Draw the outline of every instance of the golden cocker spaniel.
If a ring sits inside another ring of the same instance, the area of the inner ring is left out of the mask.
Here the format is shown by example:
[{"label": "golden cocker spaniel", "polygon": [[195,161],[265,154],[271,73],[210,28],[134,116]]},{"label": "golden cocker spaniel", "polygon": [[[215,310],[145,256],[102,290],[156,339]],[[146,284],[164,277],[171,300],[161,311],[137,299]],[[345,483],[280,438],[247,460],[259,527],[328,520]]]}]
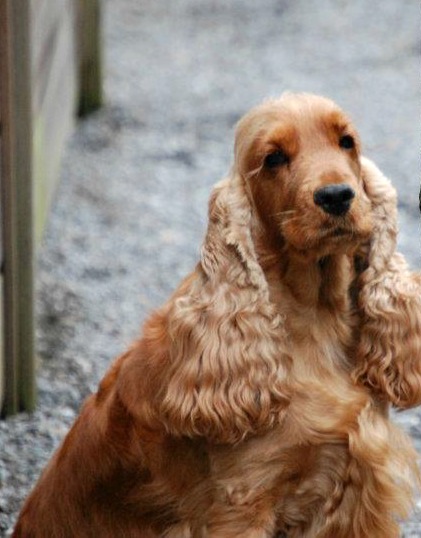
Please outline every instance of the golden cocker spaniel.
[{"label": "golden cocker spaniel", "polygon": [[359,137],[348,117],[330,100],[309,94],[286,94],[252,109],[237,125],[234,162],[230,176],[215,186],[210,202],[208,228],[199,264],[168,301],[147,320],[142,338],[114,363],[96,393],[87,400],[76,423],[42,475],[23,508],[15,530],[14,538],[273,538],[398,538],[398,521],[407,516],[420,478],[412,443],[388,418],[389,403],[401,409],[421,403],[421,275],[410,273],[402,256],[396,252],[396,194],[390,183],[370,161],[361,156]]}]

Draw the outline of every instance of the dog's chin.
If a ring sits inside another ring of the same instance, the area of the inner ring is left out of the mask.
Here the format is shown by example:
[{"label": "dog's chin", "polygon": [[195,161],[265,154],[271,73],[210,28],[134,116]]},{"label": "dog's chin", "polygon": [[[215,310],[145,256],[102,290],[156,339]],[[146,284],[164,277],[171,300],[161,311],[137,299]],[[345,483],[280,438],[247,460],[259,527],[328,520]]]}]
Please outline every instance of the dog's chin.
[{"label": "dog's chin", "polygon": [[363,228],[353,228],[343,225],[335,225],[337,226],[321,227],[318,229],[314,227],[308,230],[303,230],[301,234],[294,233],[290,236],[284,232],[284,238],[294,255],[304,261],[316,261],[327,256],[338,255],[353,255],[361,245],[369,240],[371,233],[371,226],[367,226]]}]

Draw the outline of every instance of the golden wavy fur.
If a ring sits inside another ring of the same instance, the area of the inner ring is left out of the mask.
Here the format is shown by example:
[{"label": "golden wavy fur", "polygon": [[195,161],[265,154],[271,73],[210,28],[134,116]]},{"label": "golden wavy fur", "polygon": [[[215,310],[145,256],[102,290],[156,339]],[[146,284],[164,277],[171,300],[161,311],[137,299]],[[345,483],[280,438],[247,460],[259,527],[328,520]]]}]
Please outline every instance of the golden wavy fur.
[{"label": "golden wavy fur", "polygon": [[199,264],[164,306],[148,319],[141,339],[113,364],[96,394],[87,399],[80,416],[23,507],[13,536],[28,538],[140,538],[262,538],[280,536],[291,538],[398,538],[398,521],[408,515],[419,476],[415,453],[408,438],[388,419],[388,406],[407,407],[421,403],[421,277],[409,271],[402,257],[396,253],[396,195],[390,183],[371,162],[361,156],[358,135],[346,115],[330,100],[307,94],[286,94],[252,109],[237,125],[235,160],[230,176],[217,185],[210,199],[209,224]]}]

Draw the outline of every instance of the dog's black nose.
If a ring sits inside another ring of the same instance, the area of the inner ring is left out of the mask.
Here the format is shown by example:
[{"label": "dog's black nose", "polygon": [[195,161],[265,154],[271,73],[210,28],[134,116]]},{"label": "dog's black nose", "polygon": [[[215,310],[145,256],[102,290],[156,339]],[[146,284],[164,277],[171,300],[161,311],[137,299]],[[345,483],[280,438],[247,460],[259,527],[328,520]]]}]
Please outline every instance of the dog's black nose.
[{"label": "dog's black nose", "polygon": [[347,213],[355,196],[354,190],[348,184],[330,184],[314,192],[314,203],[319,206],[327,213],[333,215],[340,216]]}]

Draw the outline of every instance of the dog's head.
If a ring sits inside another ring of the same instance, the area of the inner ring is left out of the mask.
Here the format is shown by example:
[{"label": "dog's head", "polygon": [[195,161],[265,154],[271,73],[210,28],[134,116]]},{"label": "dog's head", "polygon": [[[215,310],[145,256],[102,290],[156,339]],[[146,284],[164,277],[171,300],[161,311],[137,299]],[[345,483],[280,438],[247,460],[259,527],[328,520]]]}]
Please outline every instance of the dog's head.
[{"label": "dog's head", "polygon": [[237,127],[235,150],[235,170],[244,179],[249,196],[267,235],[275,241],[280,242],[297,255],[307,258],[319,258],[337,252],[352,252],[360,244],[369,238],[372,230],[371,205],[366,193],[361,171],[360,152],[360,140],[352,123],[340,108],[328,99],[308,94],[284,94],[281,98],[267,101],[253,109],[241,119]]}]

